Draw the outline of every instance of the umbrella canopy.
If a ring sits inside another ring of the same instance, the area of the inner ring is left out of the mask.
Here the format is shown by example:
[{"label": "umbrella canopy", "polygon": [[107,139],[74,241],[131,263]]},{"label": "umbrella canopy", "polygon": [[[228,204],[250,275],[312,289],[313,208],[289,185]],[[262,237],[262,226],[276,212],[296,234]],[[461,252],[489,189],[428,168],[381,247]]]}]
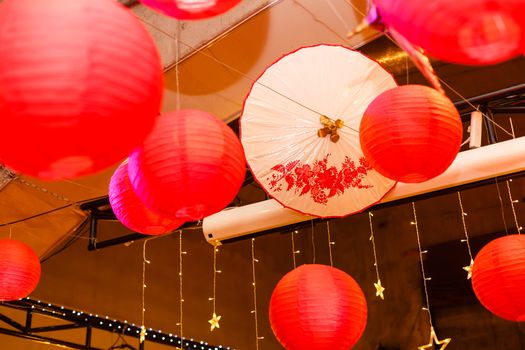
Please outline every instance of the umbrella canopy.
[{"label": "umbrella canopy", "polygon": [[241,140],[244,147],[248,163],[256,179],[267,192],[284,206],[306,214],[322,217],[341,217],[361,211],[376,203],[394,186],[395,182],[384,177],[371,168],[360,149],[358,129],[362,116],[371,101],[382,92],[396,86],[395,80],[380,65],[359,53],[343,46],[320,45],[299,49],[281,58],[264,72],[254,84],[246,99],[241,120]]}]

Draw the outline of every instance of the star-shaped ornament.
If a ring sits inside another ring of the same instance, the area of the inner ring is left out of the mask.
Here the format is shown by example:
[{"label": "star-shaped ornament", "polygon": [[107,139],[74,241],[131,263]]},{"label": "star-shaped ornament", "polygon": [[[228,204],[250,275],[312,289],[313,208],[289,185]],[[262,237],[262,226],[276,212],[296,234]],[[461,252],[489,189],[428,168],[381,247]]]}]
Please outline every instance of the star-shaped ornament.
[{"label": "star-shaped ornament", "polygon": [[471,258],[470,264],[468,266],[464,266],[463,269],[464,270],[467,272],[467,279],[471,279],[472,275],[472,271],[474,262]]},{"label": "star-shaped ornament", "polygon": [[211,319],[208,321],[210,324],[211,325],[210,330],[212,331],[216,328],[220,328],[219,322],[221,318],[222,317],[215,314],[217,313],[214,312]]},{"label": "star-shaped ornament", "polygon": [[439,341],[433,327],[431,327],[430,332],[430,337],[429,344],[420,346],[418,346],[418,350],[433,349],[434,349],[434,344],[442,346],[438,350],[443,350],[447,347],[451,340],[451,338],[447,338]]},{"label": "star-shaped ornament", "polygon": [[145,326],[142,326],[140,331],[139,342],[140,344],[144,343],[146,334],[146,330]]},{"label": "star-shaped ornament", "polygon": [[376,289],[376,296],[379,296],[383,301],[384,299],[384,293],[385,289],[381,284],[381,282],[379,278],[376,284],[375,282],[374,285]]}]

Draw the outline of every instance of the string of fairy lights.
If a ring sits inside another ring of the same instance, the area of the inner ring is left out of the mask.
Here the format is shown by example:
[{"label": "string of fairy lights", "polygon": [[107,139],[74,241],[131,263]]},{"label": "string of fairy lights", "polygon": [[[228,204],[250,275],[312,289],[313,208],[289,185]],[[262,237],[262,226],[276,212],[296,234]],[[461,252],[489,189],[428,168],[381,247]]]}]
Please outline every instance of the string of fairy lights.
[{"label": "string of fairy lights", "polygon": [[374,264],[377,280],[378,281],[374,283],[374,286],[376,290],[376,296],[382,298],[380,299],[384,300],[384,293],[385,289],[382,285],[379,272],[378,262],[376,249],[374,232],[373,225],[373,216],[374,216],[372,212],[368,212],[369,223],[370,229],[370,236],[369,240],[371,240],[374,259]]},{"label": "string of fairy lights", "polygon": [[212,301],[212,318],[208,322],[210,325],[210,331],[214,331],[215,328],[220,328],[219,322],[222,316],[216,314],[216,293],[217,279],[217,275],[222,271],[217,269],[217,255],[219,251],[219,246],[222,244],[218,241],[215,241],[213,245],[213,296],[207,300]]},{"label": "string of fairy lights", "polygon": [[512,211],[516,229],[518,234],[521,234],[522,229],[523,229],[518,222],[518,220],[515,208],[515,204],[519,202],[518,200],[513,199],[510,183],[512,182],[512,179],[506,180],[506,184],[508,192],[509,199]]},{"label": "string of fairy lights", "polygon": [[426,250],[422,250],[421,240],[417,218],[416,207],[414,202],[412,202],[413,217],[413,221],[409,223],[414,226],[416,234],[418,247],[419,257],[425,297],[425,303],[422,309],[428,314],[428,318],[430,327],[430,338],[429,343],[421,346],[418,346],[418,350],[433,349],[435,344],[441,346],[440,350],[444,350],[448,345],[451,341],[451,338],[446,338],[442,340],[439,340],[436,334],[434,327],[432,318],[432,314],[430,310],[430,306],[428,289],[427,282],[431,280],[431,277],[427,277],[424,265],[423,255],[429,252]]},{"label": "string of fairy lights", "polygon": [[461,196],[461,194],[458,190],[457,194],[460,207],[462,223],[465,236],[465,238],[460,241],[466,243],[467,248],[470,259],[470,261],[469,265],[463,267],[463,268],[467,273],[467,279],[471,279],[472,275],[472,270],[474,262],[474,260],[471,248],[470,241],[467,228],[466,219],[467,214],[464,209]]},{"label": "string of fairy lights", "polygon": [[259,261],[255,256],[255,238],[251,238],[251,250],[252,272],[252,276],[253,298],[253,308],[251,312],[254,316],[255,336],[255,346],[256,350],[260,349],[259,348],[259,342],[264,339],[264,336],[260,336],[259,333],[258,308],[257,310],[257,298],[256,275],[256,265]]}]

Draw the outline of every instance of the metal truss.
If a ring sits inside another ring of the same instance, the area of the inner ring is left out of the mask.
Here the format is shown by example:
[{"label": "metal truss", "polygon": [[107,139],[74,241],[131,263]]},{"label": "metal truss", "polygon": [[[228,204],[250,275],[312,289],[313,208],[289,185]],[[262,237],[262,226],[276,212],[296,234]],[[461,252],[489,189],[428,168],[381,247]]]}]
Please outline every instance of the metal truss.
[{"label": "metal truss", "polygon": [[[110,332],[137,339],[137,348],[126,343],[111,347],[111,349],[122,348],[144,350],[147,343],[157,343],[180,349],[205,350],[215,350],[230,349],[229,347],[215,346],[209,345],[205,342],[182,338],[173,334],[168,334],[149,328],[146,333],[145,342],[139,343],[140,330],[140,326],[97,315],[89,314],[29,298],[25,298],[17,301],[3,302],[1,306],[17,310],[25,314],[25,323],[23,324],[4,314],[0,311],[0,322],[12,328],[0,327],[0,334],[26,339],[37,342],[56,345],[72,349],[93,350],[104,350],[92,346],[93,333],[94,329]],[[74,329],[85,329],[85,334],[83,343],[77,343],[59,339],[46,333]],[[53,318],[57,321],[57,325],[35,327],[33,320],[34,314],[38,314]]]}]

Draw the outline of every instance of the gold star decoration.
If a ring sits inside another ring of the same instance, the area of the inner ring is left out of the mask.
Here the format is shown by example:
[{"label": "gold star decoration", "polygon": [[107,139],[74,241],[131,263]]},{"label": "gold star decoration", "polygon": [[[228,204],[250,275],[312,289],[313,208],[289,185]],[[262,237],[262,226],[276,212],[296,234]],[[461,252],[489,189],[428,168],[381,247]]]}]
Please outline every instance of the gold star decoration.
[{"label": "gold star decoration", "polygon": [[466,271],[468,275],[467,274],[467,279],[471,279],[472,275],[472,270],[474,262],[471,258],[470,264],[468,266],[464,266],[463,269],[464,270]]},{"label": "gold star decoration", "polygon": [[222,317],[215,314],[217,313],[214,312],[211,319],[208,321],[210,324],[211,325],[210,330],[212,331],[216,328],[220,328],[219,322],[221,318]]},{"label": "gold star decoration", "polygon": [[420,346],[418,346],[418,350],[432,349],[434,348],[434,344],[438,345],[442,345],[441,346],[439,350],[443,350],[447,347],[451,340],[451,338],[447,338],[439,341],[433,327],[431,327],[430,330],[430,337],[429,344]]},{"label": "gold star decoration", "polygon": [[375,282],[374,285],[376,289],[376,296],[379,296],[383,301],[384,299],[384,293],[385,289],[381,284],[381,282],[379,278],[376,284]]},{"label": "gold star decoration", "polygon": [[145,326],[142,326],[141,328],[139,342],[140,344],[144,343],[146,334],[146,330]]}]

